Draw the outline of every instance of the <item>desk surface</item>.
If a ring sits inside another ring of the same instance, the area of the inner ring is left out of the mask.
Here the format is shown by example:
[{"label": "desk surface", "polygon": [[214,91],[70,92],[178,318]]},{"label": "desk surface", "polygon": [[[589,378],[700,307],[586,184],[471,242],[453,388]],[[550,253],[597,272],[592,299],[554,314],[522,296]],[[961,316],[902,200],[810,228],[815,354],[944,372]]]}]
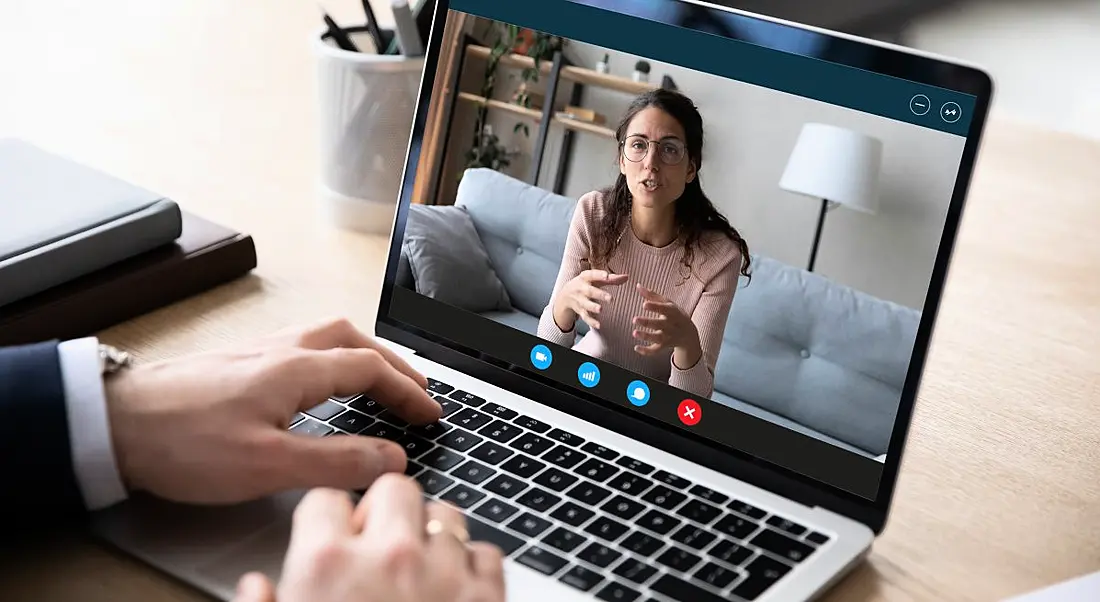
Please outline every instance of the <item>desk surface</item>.
[{"label": "desk surface", "polygon": [[[972,189],[888,527],[869,559],[831,593],[828,600],[995,600],[1100,568],[1100,346],[1100,243],[1100,144],[998,120],[992,122]],[[0,135],[19,135],[171,196],[186,208],[256,236],[260,266],[252,276],[102,333],[106,340],[134,349],[141,359],[167,357],[217,345],[324,315],[341,314],[370,327],[386,240],[333,230],[319,217],[313,187],[316,164],[313,68],[308,39],[319,21],[314,2],[194,0],[63,2],[52,0],[6,0],[0,8]],[[74,535],[73,539],[25,553],[0,575],[0,598],[7,600],[105,600],[155,602],[202,600],[191,590]],[[330,0],[324,4],[340,20],[356,17],[354,1]]]}]

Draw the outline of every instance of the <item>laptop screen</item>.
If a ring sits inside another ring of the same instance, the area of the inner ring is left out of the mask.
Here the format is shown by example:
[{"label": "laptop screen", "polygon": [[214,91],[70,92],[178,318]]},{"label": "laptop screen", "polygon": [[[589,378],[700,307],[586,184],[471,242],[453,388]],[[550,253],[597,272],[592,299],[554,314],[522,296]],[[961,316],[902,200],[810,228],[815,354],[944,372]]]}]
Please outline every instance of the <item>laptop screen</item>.
[{"label": "laptop screen", "polygon": [[502,365],[530,379],[639,416],[872,501],[877,495],[903,401],[915,391],[930,321],[921,319],[937,298],[965,181],[959,176],[978,98],[968,93],[885,73],[906,68],[899,54],[877,71],[853,66],[852,61],[873,62],[877,48],[687,3],[608,0],[450,0],[437,68],[426,76],[418,161],[410,165],[397,237],[402,237],[390,296],[382,301],[386,318]]}]

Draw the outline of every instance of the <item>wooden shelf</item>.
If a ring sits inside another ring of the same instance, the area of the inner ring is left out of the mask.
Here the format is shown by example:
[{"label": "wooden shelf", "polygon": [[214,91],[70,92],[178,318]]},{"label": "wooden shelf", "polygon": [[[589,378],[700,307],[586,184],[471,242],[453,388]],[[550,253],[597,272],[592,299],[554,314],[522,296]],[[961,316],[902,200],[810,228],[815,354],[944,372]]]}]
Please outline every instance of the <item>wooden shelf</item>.
[{"label": "wooden shelf", "polygon": [[600,125],[575,119],[567,116],[565,113],[559,112],[553,117],[553,122],[566,128],[586,132],[611,139],[615,139],[615,132],[613,129]]},{"label": "wooden shelf", "polygon": [[[500,65],[523,68],[534,68],[534,59],[528,56],[512,53],[501,57]],[[472,56],[484,59],[488,59],[491,54],[491,49],[487,46],[471,45],[467,47],[467,53]],[[549,74],[553,62],[549,60],[540,60],[540,71],[544,74]]]},{"label": "wooden shelf", "polygon": [[660,85],[647,82],[636,82],[630,79],[598,72],[590,69],[571,66],[562,67],[561,74],[562,78],[583,84],[614,90],[633,95],[638,95],[656,89]]},{"label": "wooden shelf", "polygon": [[492,99],[487,99],[481,96],[466,92],[461,92],[457,95],[459,99],[481,105],[485,105],[531,119],[538,120],[542,119],[542,112],[514,104]]}]

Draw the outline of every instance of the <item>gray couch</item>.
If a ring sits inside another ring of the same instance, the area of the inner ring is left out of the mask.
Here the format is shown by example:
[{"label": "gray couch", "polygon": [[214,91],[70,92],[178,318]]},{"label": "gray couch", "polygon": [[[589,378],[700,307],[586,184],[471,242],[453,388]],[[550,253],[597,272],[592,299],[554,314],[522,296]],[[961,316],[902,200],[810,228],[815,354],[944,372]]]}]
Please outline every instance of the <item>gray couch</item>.
[{"label": "gray couch", "polygon": [[[716,371],[713,400],[880,461],[887,447],[920,316],[917,311],[866,294],[764,256],[754,254],[751,284],[743,276],[726,327]],[[560,196],[489,169],[473,169],[464,173],[454,207],[413,207],[418,211],[462,211],[468,215],[486,256],[484,269],[494,271],[507,294],[499,307],[479,311],[488,318],[534,334],[539,316],[551,296],[576,200]],[[420,291],[404,252],[398,274],[398,284]]]}]

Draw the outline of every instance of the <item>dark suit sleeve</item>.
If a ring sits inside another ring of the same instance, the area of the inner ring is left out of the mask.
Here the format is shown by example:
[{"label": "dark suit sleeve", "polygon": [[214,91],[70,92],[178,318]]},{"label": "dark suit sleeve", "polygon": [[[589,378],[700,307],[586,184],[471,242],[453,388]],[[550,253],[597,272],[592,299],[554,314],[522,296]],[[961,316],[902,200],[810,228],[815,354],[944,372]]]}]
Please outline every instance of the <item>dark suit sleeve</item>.
[{"label": "dark suit sleeve", "polygon": [[0,499],[0,514],[9,526],[38,522],[38,528],[80,518],[86,513],[73,466],[62,372],[57,340],[18,347],[0,348],[0,466],[3,472]]}]

